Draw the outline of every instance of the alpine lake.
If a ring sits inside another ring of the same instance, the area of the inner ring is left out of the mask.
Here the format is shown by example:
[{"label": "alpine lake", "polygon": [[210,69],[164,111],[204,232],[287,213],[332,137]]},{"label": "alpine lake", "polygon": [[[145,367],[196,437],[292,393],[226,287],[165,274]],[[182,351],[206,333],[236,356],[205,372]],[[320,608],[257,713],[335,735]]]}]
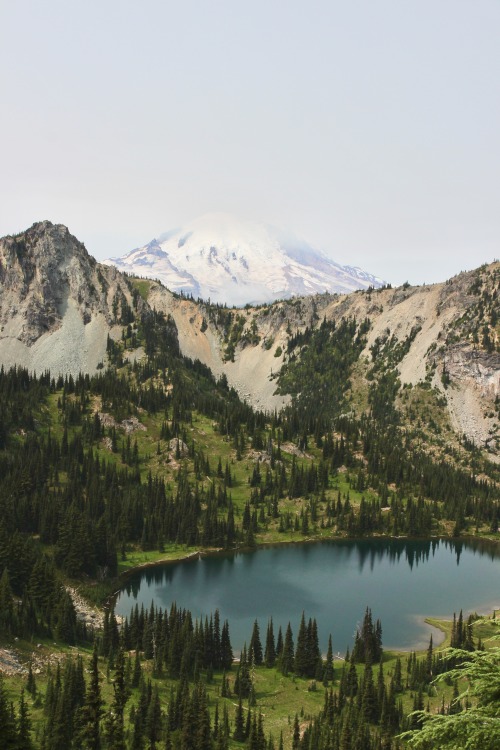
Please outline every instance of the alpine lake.
[{"label": "alpine lake", "polygon": [[435,645],[442,640],[442,633],[424,622],[426,617],[450,619],[462,609],[464,616],[472,612],[485,613],[500,605],[500,546],[481,540],[458,541],[446,540],[362,539],[279,545],[235,553],[220,553],[193,557],[182,561],[144,568],[131,573],[117,598],[115,610],[118,615],[129,615],[134,605],[170,609],[172,603],[191,611],[193,618],[209,617],[218,609],[222,623],[227,618],[233,651],[237,654],[250,640],[254,619],[258,620],[261,636],[264,640],[268,621],[272,616],[275,636],[280,625],[284,633],[289,620],[295,637],[303,610],[307,621],[311,617],[317,620],[321,648],[324,654],[331,633],[334,653],[344,654],[347,647],[352,648],[355,629],[362,620],[366,607],[371,607],[373,620],[381,619],[383,647],[387,649],[402,650],[427,648],[431,631]]}]

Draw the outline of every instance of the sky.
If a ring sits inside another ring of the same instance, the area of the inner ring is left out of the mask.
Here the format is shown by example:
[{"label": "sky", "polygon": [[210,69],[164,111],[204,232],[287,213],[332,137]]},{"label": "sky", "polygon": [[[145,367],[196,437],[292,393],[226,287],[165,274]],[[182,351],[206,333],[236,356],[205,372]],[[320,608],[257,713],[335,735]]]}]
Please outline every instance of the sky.
[{"label": "sky", "polygon": [[254,0],[244,3],[237,0],[70,0],[0,0],[0,236],[21,231],[42,219],[65,224],[98,260],[122,254],[204,213],[221,211],[287,229],[339,262],[357,265],[395,284],[436,282],[500,257],[500,6],[499,0]]}]

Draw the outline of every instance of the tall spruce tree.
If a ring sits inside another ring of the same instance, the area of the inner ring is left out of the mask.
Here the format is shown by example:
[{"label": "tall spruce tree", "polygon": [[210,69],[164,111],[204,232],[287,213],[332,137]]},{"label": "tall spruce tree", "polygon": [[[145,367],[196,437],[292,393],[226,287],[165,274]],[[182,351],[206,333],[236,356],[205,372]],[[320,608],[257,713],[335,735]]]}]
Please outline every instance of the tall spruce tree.
[{"label": "tall spruce tree", "polygon": [[258,623],[257,618],[254,622],[252,634],[248,651],[248,658],[249,662],[254,664],[258,666],[262,665],[263,661],[263,652],[260,637],[260,632]]},{"label": "tall spruce tree", "polygon": [[80,711],[79,724],[78,743],[86,750],[101,750],[101,733],[100,724],[103,713],[103,701],[101,695],[98,661],[97,645],[95,643],[92,656],[90,672],[90,679],[85,698],[85,701]]},{"label": "tall spruce tree", "polygon": [[276,649],[274,637],[273,624],[272,616],[268,623],[266,637],[266,642],[264,656],[264,660],[266,667],[270,668],[274,666],[276,659]]},{"label": "tall spruce tree", "polygon": [[294,648],[293,635],[290,623],[290,621],[287,626],[283,647],[279,662],[279,667],[281,672],[285,676],[294,671]]},{"label": "tall spruce tree", "polygon": [[324,667],[323,676],[323,683],[326,687],[334,678],[333,651],[332,646],[332,639],[331,634],[329,636],[327,653]]},{"label": "tall spruce tree", "polygon": [[0,735],[2,746],[6,750],[17,750],[19,746],[18,743],[18,734],[14,714],[13,716],[12,708],[8,700],[2,674],[0,672]]}]

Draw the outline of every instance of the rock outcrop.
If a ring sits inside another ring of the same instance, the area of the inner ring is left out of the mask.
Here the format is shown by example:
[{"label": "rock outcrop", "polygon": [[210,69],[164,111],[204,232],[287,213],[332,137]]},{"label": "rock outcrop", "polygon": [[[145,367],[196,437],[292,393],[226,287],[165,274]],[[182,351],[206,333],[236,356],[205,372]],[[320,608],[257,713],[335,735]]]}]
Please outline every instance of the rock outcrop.
[{"label": "rock outcrop", "polygon": [[[498,327],[500,317],[496,295],[500,292],[500,263],[495,263],[431,286],[370,289],[345,295],[323,294],[280,301],[269,305],[230,309],[220,305],[211,305],[174,294],[157,282],[146,280],[133,282],[114,268],[97,263],[65,226],[41,222],[19,235],[0,240],[0,366],[22,365],[38,372],[50,369],[53,374],[91,372],[106,365],[107,338],[120,339],[124,326],[146,310],[157,309],[174,320],[182,353],[207,365],[217,377],[224,376],[243,398],[261,410],[279,409],[288,398],[276,394],[276,376],[287,357],[288,342],[295,333],[320,325],[323,319],[340,321],[343,316],[370,321],[366,345],[358,363],[353,388],[368,389],[366,374],[381,343],[394,342],[401,353],[395,365],[402,385],[413,387],[423,386],[437,393],[453,429],[497,457],[500,452],[500,353]],[[141,346],[123,354],[131,362],[145,354]]]},{"label": "rock outcrop", "polygon": [[121,335],[119,320],[122,304],[132,306],[132,295],[124,276],[114,269],[97,263],[88,253],[83,244],[70,234],[65,226],[42,221],[19,235],[6,237],[0,240],[0,363],[7,367],[16,364],[39,372],[49,369],[55,373],[93,372],[106,358],[106,345],[108,333],[112,337]]}]

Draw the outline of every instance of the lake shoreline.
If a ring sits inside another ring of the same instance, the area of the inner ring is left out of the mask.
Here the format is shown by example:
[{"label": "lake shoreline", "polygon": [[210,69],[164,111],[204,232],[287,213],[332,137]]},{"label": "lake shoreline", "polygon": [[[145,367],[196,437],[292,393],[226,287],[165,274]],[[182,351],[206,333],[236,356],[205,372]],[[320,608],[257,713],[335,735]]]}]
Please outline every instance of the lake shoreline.
[{"label": "lake shoreline", "polygon": [[[500,557],[498,546],[494,540],[482,537],[472,536],[457,538],[446,536],[416,537],[376,535],[368,537],[332,537],[325,539],[309,538],[298,540],[269,541],[250,547],[242,545],[232,549],[213,548],[205,549],[177,550],[174,556],[162,557],[152,560],[147,560],[126,570],[121,572],[114,594],[108,601],[116,603],[117,599],[127,588],[127,583],[131,578],[149,570],[169,567],[171,563],[179,563],[210,558],[235,558],[248,553],[255,553],[261,550],[293,548],[304,548],[312,545],[321,548],[327,541],[329,547],[334,548],[340,545],[337,554],[341,557],[334,557],[332,563],[335,567],[331,571],[337,570],[341,576],[343,571],[338,565],[340,559],[347,554],[341,547],[356,547],[359,555],[358,567],[362,565],[357,575],[364,577],[363,573],[364,567],[368,565],[371,571],[375,562],[379,561],[391,567],[405,560],[412,572],[427,561],[434,561],[434,565],[440,563],[439,555],[444,553],[445,547],[442,552],[438,552],[440,543],[445,544],[451,557],[450,563],[453,568],[460,561],[462,554],[471,554],[472,558],[485,557],[485,563],[488,558],[493,562],[495,558]],[[436,622],[437,618],[445,623],[450,621],[452,612],[456,609],[457,614],[461,607],[461,601],[466,601],[466,597],[462,600],[456,595],[449,608],[449,614],[445,613],[448,605],[437,614],[435,606],[428,609],[422,602],[422,597],[426,596],[425,589],[420,596],[417,612],[434,613],[428,616],[424,614],[412,615],[410,610],[408,616],[418,622],[421,633],[417,637],[416,642],[406,644],[402,647],[390,648],[386,647],[387,651],[401,652],[422,651],[427,647],[428,638],[422,631],[423,625],[428,636],[432,635],[435,646],[442,646],[446,639],[446,626],[440,627]],[[483,608],[476,598],[465,612],[486,612],[491,611],[490,601],[497,607],[496,598],[491,596],[491,592],[485,592],[488,602]],[[227,612],[229,621],[241,622],[246,608],[237,609],[238,615],[231,614],[231,608],[212,603],[206,605],[206,612],[215,607]],[[304,609],[320,613],[324,605],[319,605],[319,610],[314,609],[307,596],[301,599],[299,594],[297,600],[299,609]],[[299,571],[296,578],[288,576],[288,580],[300,584],[302,577],[302,569],[307,574],[308,569],[302,562],[298,561]],[[377,614],[383,621],[385,611],[391,618],[391,610],[383,602],[379,607]],[[363,596],[363,587],[352,589],[359,593],[362,601],[367,602],[373,601],[368,593]],[[173,591],[172,596],[173,600],[182,601],[187,608],[194,608],[179,594]],[[268,611],[273,613],[273,617],[280,618],[279,607],[275,610],[271,604]],[[190,573],[183,572],[183,576],[200,576],[201,572],[194,574],[192,568]],[[398,639],[393,632],[387,638],[393,643]],[[256,616],[261,619],[266,616],[257,609]],[[406,548],[405,543],[416,543],[415,547]],[[314,587],[309,580],[307,591],[311,591]],[[134,590],[134,585],[128,589],[128,598]],[[411,627],[408,632],[400,628],[398,632],[403,633],[412,633]],[[154,578],[150,578],[148,586],[154,586]],[[334,593],[324,595],[337,598],[336,589]],[[346,585],[339,576],[340,588]],[[442,572],[446,573],[449,564],[447,562]],[[312,559],[316,559],[316,555],[322,553],[311,553]],[[267,572],[262,579],[263,581],[270,577]],[[225,584],[219,582],[219,586],[224,590]],[[191,584],[182,584],[189,587],[185,591],[190,591]],[[393,625],[398,628],[398,617]],[[137,591],[131,595],[137,599]],[[203,591],[200,595],[200,601],[203,601]],[[156,587],[161,579],[156,578]],[[388,556],[384,562],[384,551]],[[291,558],[282,558],[286,560],[295,558],[293,554]],[[315,569],[310,567],[309,575]],[[164,599],[161,606],[167,606]],[[249,565],[248,561],[239,564]],[[254,557],[253,567],[257,564]],[[390,543],[399,543],[394,546]],[[172,574],[166,574],[171,578]],[[379,549],[377,542],[381,545]]]},{"label": "lake shoreline", "polygon": [[458,537],[439,535],[433,535],[425,537],[418,537],[402,535],[395,536],[382,534],[375,535],[355,537],[347,536],[335,536],[324,538],[309,538],[297,540],[267,541],[259,543],[254,546],[241,546],[230,548],[202,548],[178,556],[146,561],[122,571],[117,576],[117,583],[138,572],[148,568],[184,562],[190,559],[226,555],[234,555],[241,553],[255,552],[261,549],[276,547],[297,546],[335,542],[357,542],[375,540],[422,542],[442,541],[471,543],[472,542],[489,544],[500,548],[500,540],[487,537],[469,535]]}]

